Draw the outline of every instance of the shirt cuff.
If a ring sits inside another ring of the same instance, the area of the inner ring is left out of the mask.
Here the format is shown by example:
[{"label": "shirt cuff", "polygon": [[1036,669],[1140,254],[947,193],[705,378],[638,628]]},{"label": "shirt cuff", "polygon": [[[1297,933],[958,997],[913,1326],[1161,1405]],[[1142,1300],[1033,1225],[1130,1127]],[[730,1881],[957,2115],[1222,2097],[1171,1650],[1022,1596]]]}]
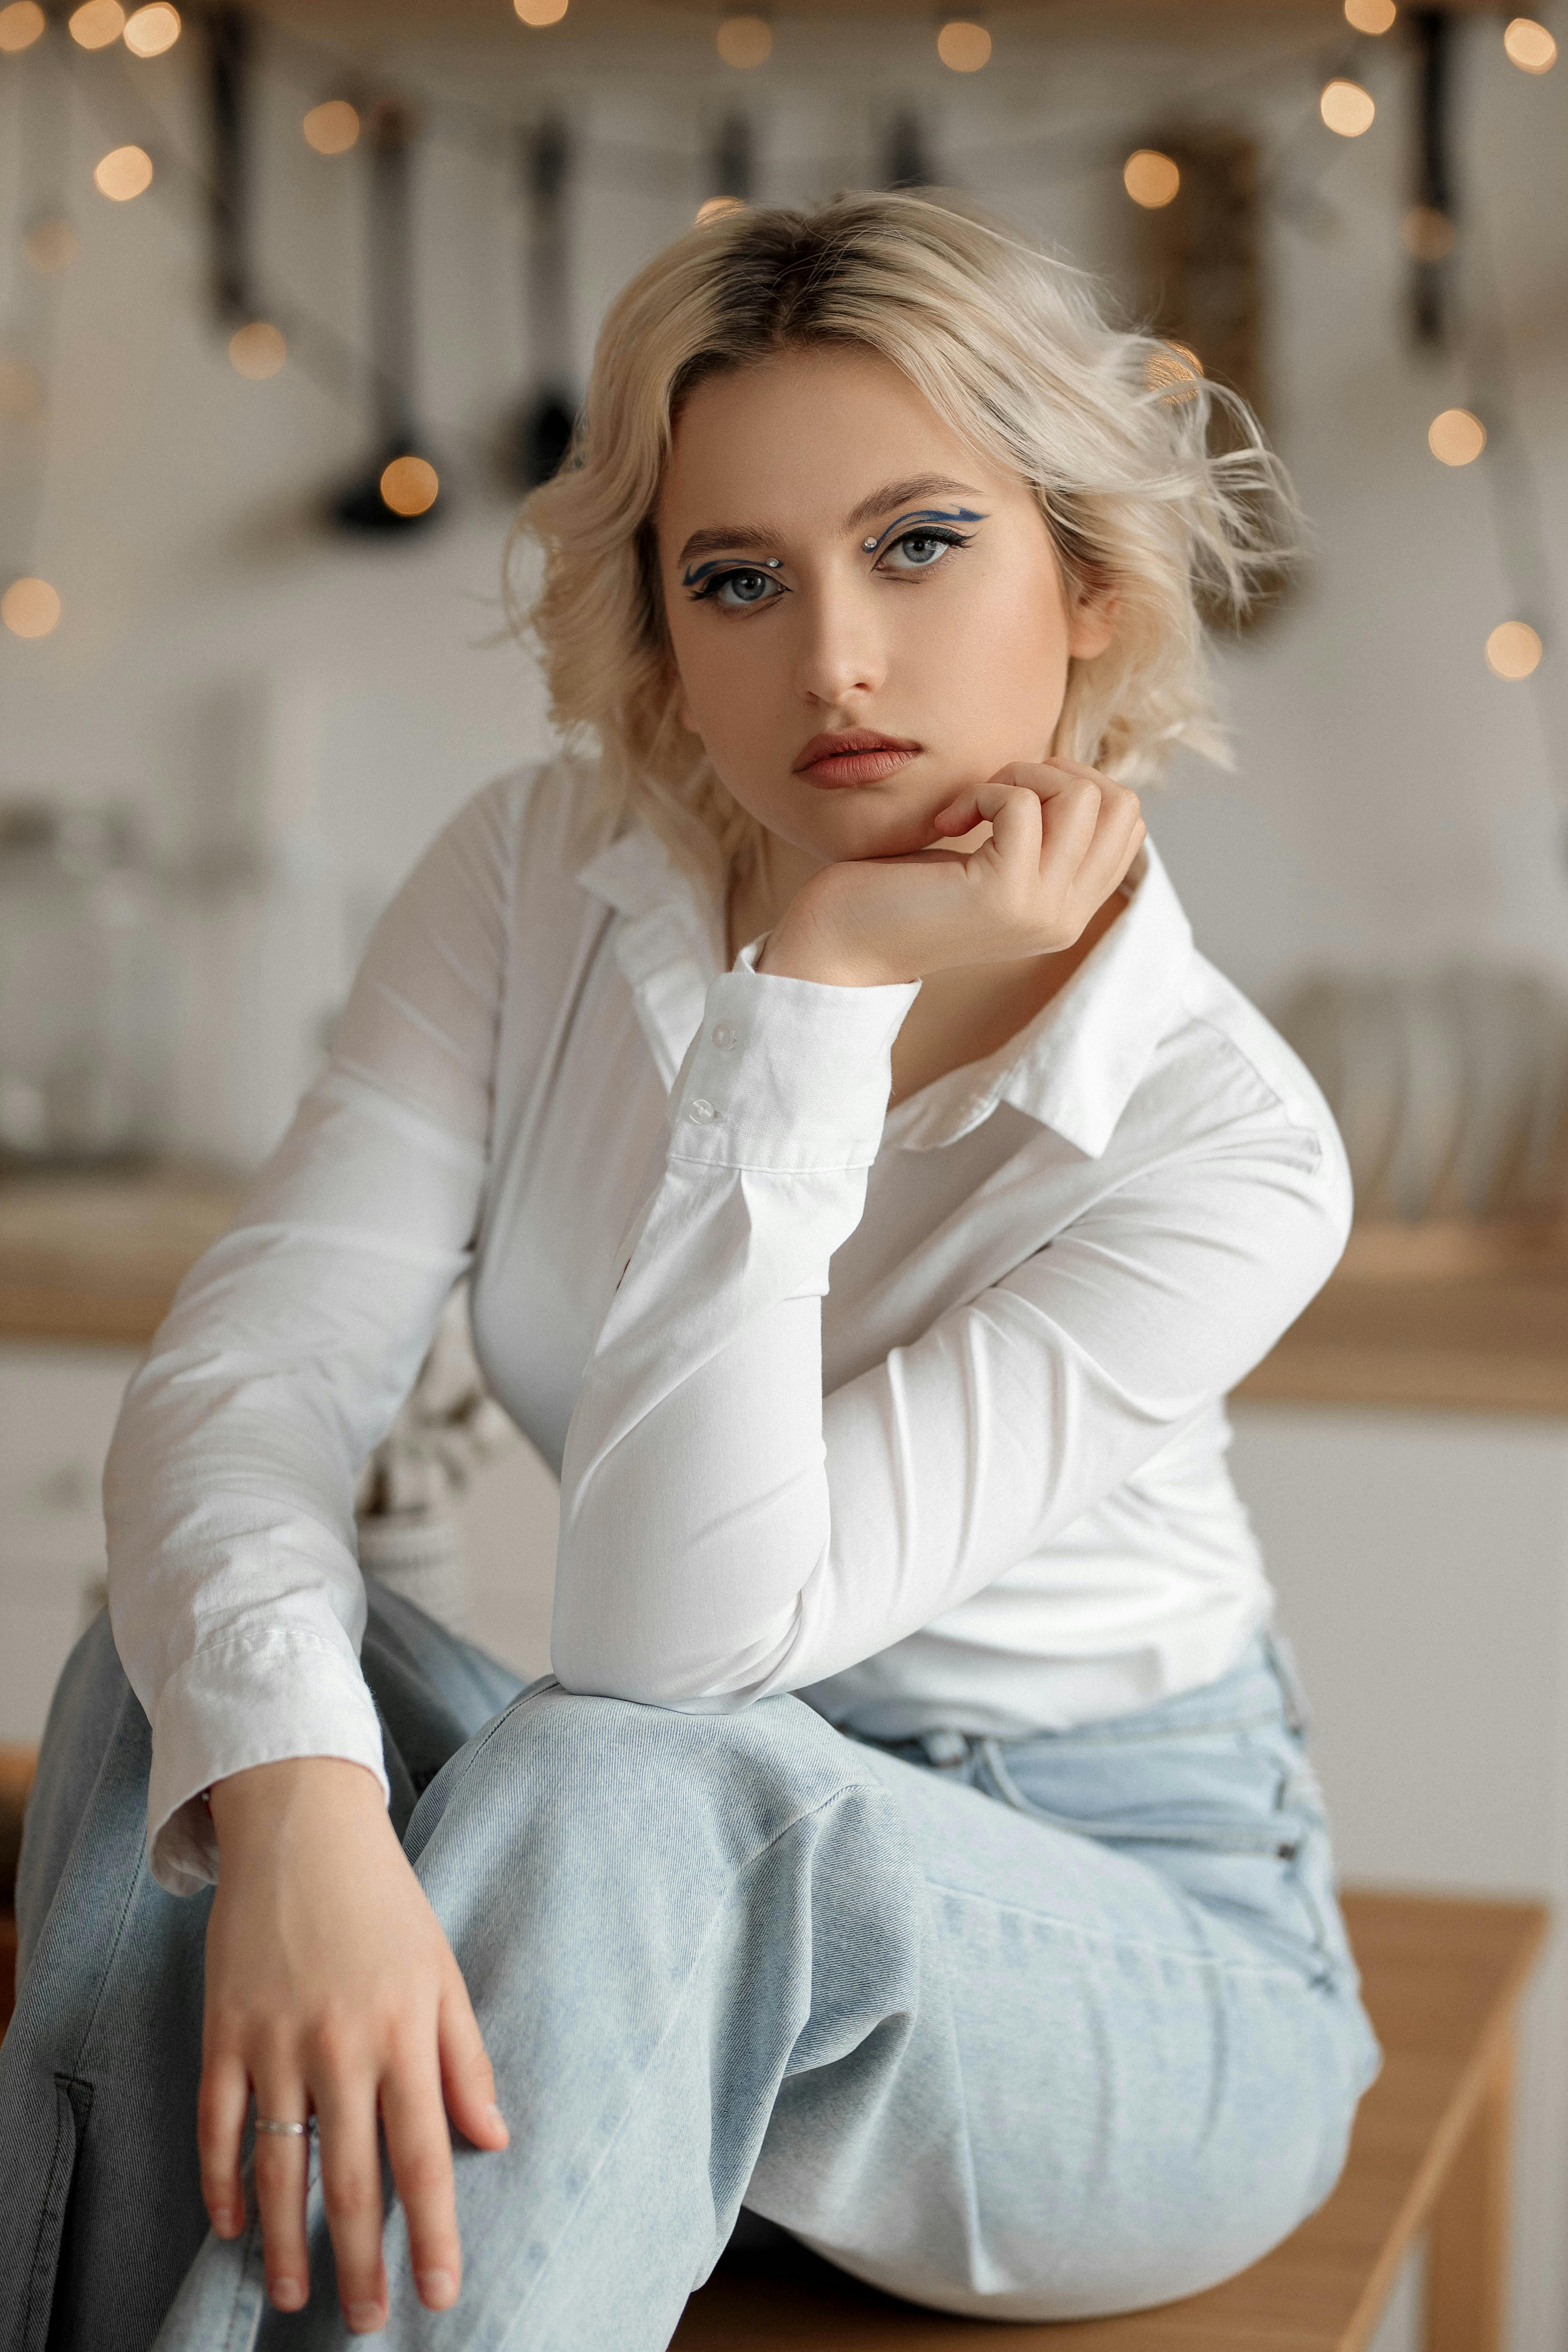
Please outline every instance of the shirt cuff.
[{"label": "shirt cuff", "polygon": [[709,984],[702,1024],[676,1081],[670,1102],[671,1157],[721,1166],[802,1171],[866,1167],[877,1157],[891,1088],[891,1046],[920,988],[920,982],[864,987],[833,985],[758,971],[754,961],[765,941],[744,948],[735,968]]},{"label": "shirt cuff", "polygon": [[361,1764],[374,1773],[385,1799],[388,1793],[379,1717],[356,1662],[313,1634],[281,1631],[255,1633],[205,1645],[169,1680],[156,1704],[148,1803],[148,1859],[154,1881],[174,1895],[195,1894],[218,1879],[218,1854],[213,1823],[200,1795],[216,1781],[258,1765],[305,1756],[328,1756]]}]

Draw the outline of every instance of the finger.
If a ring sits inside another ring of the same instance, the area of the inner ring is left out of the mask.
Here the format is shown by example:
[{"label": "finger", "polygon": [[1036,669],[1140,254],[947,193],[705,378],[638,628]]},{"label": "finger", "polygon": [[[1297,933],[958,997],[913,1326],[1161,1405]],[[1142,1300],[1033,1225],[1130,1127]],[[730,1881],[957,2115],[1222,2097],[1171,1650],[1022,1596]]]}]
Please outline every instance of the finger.
[{"label": "finger", "polygon": [[407,2222],[410,2260],[419,2297],[428,2309],[444,2310],[457,2300],[461,2273],[450,2142],[435,2048],[426,2043],[417,2053],[411,2049],[383,2080],[380,2098],[393,2174]]},{"label": "finger", "polygon": [[386,2324],[386,2284],[382,2242],[383,2217],[375,2074],[369,2064],[335,2051],[318,2067],[314,2093],[319,2118],[322,2200],[334,2252],[340,2303],[351,2334],[372,2333]]},{"label": "finger", "polygon": [[1038,869],[1043,822],[1041,801],[1033,792],[991,782],[981,787],[975,796],[984,818],[991,823],[993,835],[970,862],[977,874],[994,868],[1032,886]]},{"label": "finger", "polygon": [[1079,869],[1077,887],[1099,906],[1121,885],[1145,835],[1138,796],[1126,786],[1105,785],[1099,823]]},{"label": "finger", "polygon": [[247,2071],[237,2053],[205,2056],[198,2095],[197,2138],[203,2200],[213,2229],[220,2238],[232,2238],[244,2227],[245,2213],[239,2159],[242,2132],[249,2096]]},{"label": "finger", "polygon": [[509,2132],[497,2099],[493,2073],[462,1977],[454,1959],[443,1993],[437,2029],[443,2094],[451,2119],[468,2140],[480,2148],[498,2150],[509,2145]]},{"label": "finger", "polygon": [[[277,2309],[290,2312],[302,2308],[309,2295],[309,2264],[305,2221],[309,2161],[309,2135],[279,2135],[258,2130],[254,2138],[254,2172],[258,2204],[262,2228],[268,2295]],[[302,2074],[289,2063],[266,2067],[256,2075],[257,2118],[293,2122],[306,2119],[309,2103]]]}]

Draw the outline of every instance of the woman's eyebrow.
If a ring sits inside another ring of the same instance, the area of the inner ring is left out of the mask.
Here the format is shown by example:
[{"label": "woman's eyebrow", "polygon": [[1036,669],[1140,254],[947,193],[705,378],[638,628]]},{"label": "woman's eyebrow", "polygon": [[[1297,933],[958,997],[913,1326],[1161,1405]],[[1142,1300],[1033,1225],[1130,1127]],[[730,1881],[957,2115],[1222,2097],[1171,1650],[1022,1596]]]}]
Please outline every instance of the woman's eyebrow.
[{"label": "woman's eyebrow", "polygon": [[687,565],[695,556],[758,548],[776,553],[782,551],[783,541],[781,535],[766,526],[742,525],[707,528],[692,532],[676,560],[678,566]]},{"label": "woman's eyebrow", "polygon": [[925,475],[886,485],[859,501],[845,519],[844,530],[856,530],[892,509],[913,505],[933,497],[959,495],[972,497],[983,495],[973,486],[944,477]]}]

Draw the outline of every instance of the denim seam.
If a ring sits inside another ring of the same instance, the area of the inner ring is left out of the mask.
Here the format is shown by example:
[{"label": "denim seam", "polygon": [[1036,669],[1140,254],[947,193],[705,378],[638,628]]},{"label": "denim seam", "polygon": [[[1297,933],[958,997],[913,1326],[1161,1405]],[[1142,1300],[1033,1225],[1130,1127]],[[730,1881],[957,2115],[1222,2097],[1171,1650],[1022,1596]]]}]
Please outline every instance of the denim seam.
[{"label": "denim seam", "polygon": [[1120,1936],[1046,1912],[1027,1909],[1023,1905],[976,1894],[974,1890],[929,1876],[925,1884],[935,1891],[999,1912],[1013,1914],[1054,1932],[1115,1951],[1139,1954],[1199,1969],[1217,1969],[1226,1976],[1279,1979],[1301,1989],[1324,1980],[1286,1962],[1234,1961],[1211,1951],[1194,1953],[1135,1937]]},{"label": "denim seam", "polygon": [[[612,2157],[646,2088],[647,2077],[684,2011],[704,1958],[726,1913],[738,1885],[787,1837],[850,1794],[867,1789],[867,1783],[848,1780],[817,1803],[797,1813],[733,1871],[706,1929],[666,2022],[626,2101],[624,2112],[563,2221],[555,2241],[526,2292],[529,2299],[537,2294],[598,2176]],[[513,2340],[515,2328],[526,2316],[526,2308],[520,2308],[511,2328],[498,2341],[497,2352]],[[873,1782],[868,1793],[886,1797],[880,1785]]]}]

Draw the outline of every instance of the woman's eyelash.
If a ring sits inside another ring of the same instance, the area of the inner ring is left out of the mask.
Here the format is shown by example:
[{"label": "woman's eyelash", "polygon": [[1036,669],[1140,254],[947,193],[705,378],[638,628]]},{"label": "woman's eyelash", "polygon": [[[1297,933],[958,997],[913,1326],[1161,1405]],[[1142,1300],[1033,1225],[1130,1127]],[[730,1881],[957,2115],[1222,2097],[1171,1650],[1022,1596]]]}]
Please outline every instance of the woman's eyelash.
[{"label": "woman's eyelash", "polygon": [[877,568],[880,568],[884,557],[894,549],[905,546],[910,541],[931,541],[960,549],[972,545],[973,534],[958,531],[947,527],[921,525],[904,531],[889,542],[879,556]]},{"label": "woman's eyelash", "polygon": [[[692,586],[689,591],[691,601],[707,601],[730,582],[739,579],[772,580],[772,573],[756,565],[738,565],[731,568],[711,574],[699,585]],[[775,596],[755,599],[758,604],[777,601]]]},{"label": "woman's eyelash", "polygon": [[[913,541],[932,541],[962,550],[973,544],[973,535],[944,526],[919,525],[903,531],[885,545],[879,554],[875,568],[881,570],[886,555]],[[688,590],[690,602],[710,601],[728,583],[737,579],[769,581],[773,574],[758,565],[737,565],[712,573]],[[751,609],[779,600],[776,594],[753,599]],[[779,593],[785,593],[779,583]]]}]

